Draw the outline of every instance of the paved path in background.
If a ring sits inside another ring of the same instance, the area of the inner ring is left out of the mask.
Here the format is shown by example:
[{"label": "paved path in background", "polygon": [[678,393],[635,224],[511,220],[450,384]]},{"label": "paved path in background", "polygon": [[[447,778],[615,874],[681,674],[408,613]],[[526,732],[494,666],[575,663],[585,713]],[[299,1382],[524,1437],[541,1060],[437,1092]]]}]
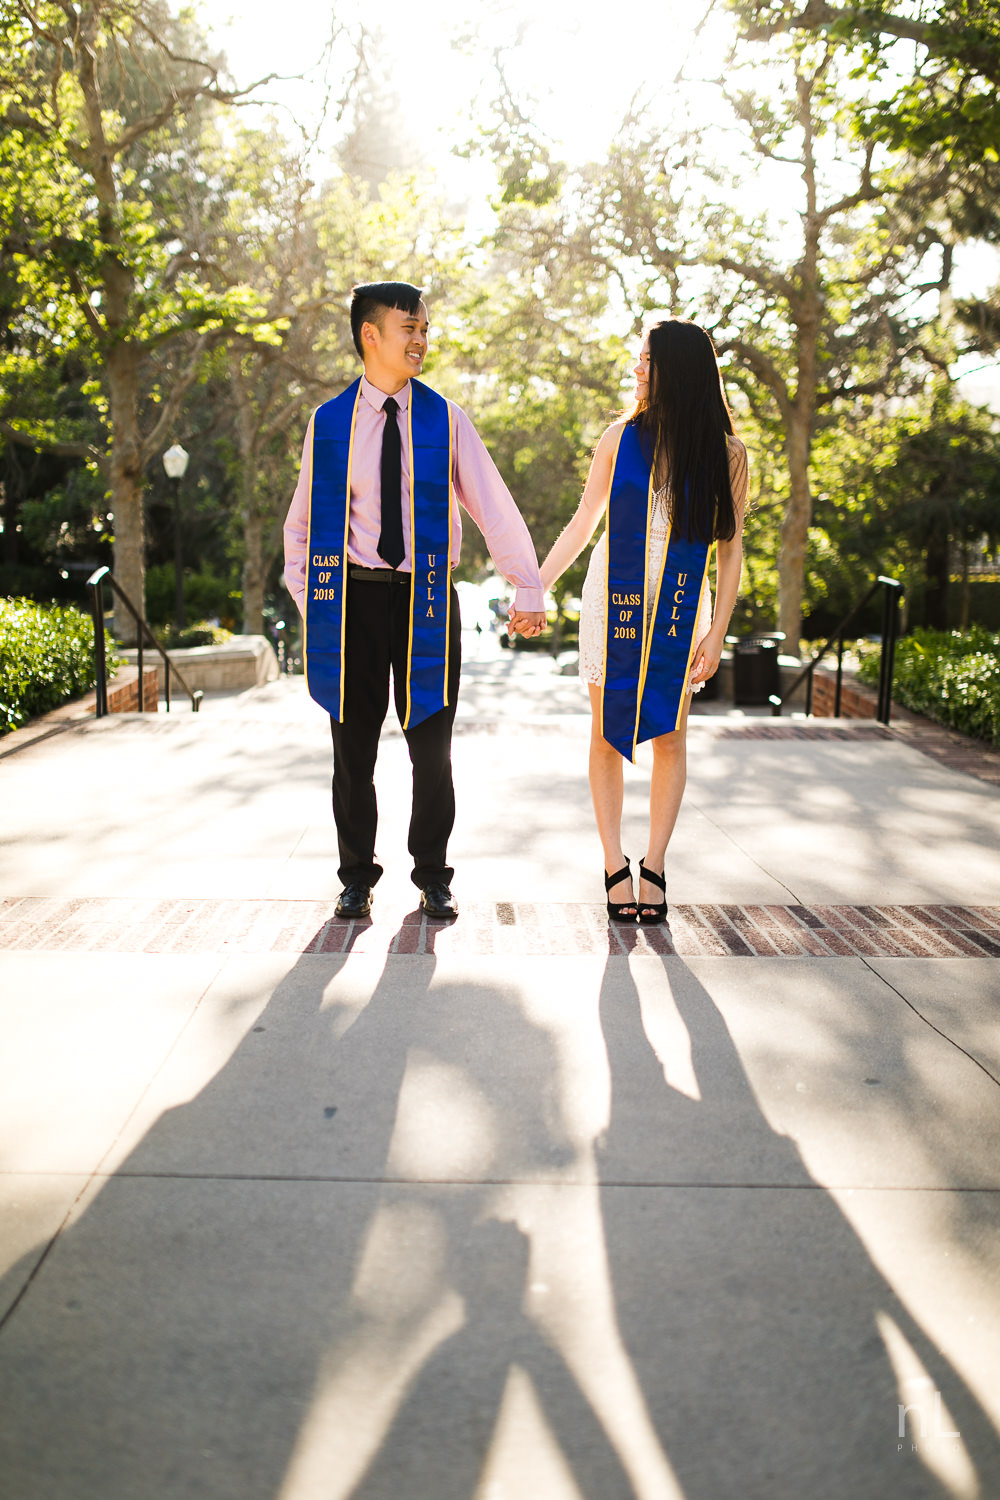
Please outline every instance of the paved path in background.
[{"label": "paved path in background", "polygon": [[[532,656],[469,640],[455,752],[459,815],[452,849],[462,916],[451,928],[421,920],[406,870],[407,758],[401,734],[388,724],[377,771],[385,869],[371,923],[338,924],[327,727],[296,681],[206,703],[202,713],[77,723],[0,761],[0,1492],[25,1500],[370,1500],[869,1499],[1000,1495],[1000,792],[874,727],[704,713],[690,726],[690,785],[668,861],[670,928],[628,932],[606,926],[586,779],[588,720],[579,684]],[[626,848],[638,855],[645,786],[644,767],[626,773]]]}]

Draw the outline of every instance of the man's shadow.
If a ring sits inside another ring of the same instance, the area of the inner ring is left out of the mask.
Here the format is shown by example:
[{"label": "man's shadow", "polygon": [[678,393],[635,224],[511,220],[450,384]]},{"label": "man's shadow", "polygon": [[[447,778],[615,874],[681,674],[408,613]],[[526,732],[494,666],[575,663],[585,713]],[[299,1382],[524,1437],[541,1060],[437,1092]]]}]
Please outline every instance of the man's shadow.
[{"label": "man's shadow", "polygon": [[[319,1462],[328,1494],[347,1496],[355,1479],[371,1494],[391,1472],[390,1491],[446,1499],[470,1493],[485,1461],[512,1361],[520,1358],[555,1392],[549,1417],[569,1449],[586,1408],[560,1362],[523,1316],[528,1243],[517,1226],[494,1216],[502,1178],[557,1175],[573,1160],[574,1146],[562,1128],[552,1038],[531,1020],[502,976],[440,981],[434,956],[389,958],[373,984],[373,964],[347,956],[303,955],[264,999],[239,983],[254,961],[240,960],[229,972],[231,1016],[224,995],[181,1043],[171,1063],[184,1075],[211,1034],[210,1019],[242,1035],[222,1066],[190,1100],[166,1109],[58,1241],[4,1331],[0,1355],[0,1398],[7,1417],[0,1440],[0,1473],[27,1478],[24,1492],[65,1500],[90,1492],[111,1500],[193,1494],[259,1500],[295,1493],[297,1472]],[[438,1397],[450,1385],[462,1400],[457,1437],[443,1478],[435,1433],[452,1424]],[[437,1350],[421,1331],[454,1304],[461,1306],[461,1335]],[[373,1399],[356,1419],[357,1400],[373,1368],[378,1372]],[[614,1486],[582,1482],[582,1492],[597,1500]],[[421,1485],[421,1451],[432,1458],[425,1489]]]},{"label": "man's shadow", "polygon": [[[654,992],[675,1004],[691,1049],[689,1092],[668,1083],[647,1034],[629,959],[609,959],[600,991],[600,1027],[610,1069],[610,1117],[596,1148],[572,1115],[564,1041],[536,1013],[523,982],[480,970],[444,981],[432,956],[391,958],[378,973],[368,960],[307,955],[257,1000],[239,989],[253,965],[235,966],[230,999],[241,1040],[208,1085],[160,1117],[55,1248],[0,1344],[0,1396],[7,1418],[0,1473],[29,1473],[45,1500],[187,1496],[272,1500],[319,1492],[335,1500],[466,1500],[480,1492],[509,1412],[531,1409],[525,1453],[544,1440],[585,1500],[680,1493],[692,1500],[952,1495],[922,1458],[897,1452],[898,1381],[882,1337],[888,1319],[933,1383],[985,1496],[999,1474],[997,1435],[971,1390],[913,1322],[831,1196],[810,1177],[795,1146],[765,1121],[717,1006],[681,959],[651,959]],[[578,1028],[597,1045],[594,1012],[582,1009]],[[207,1035],[192,1029],[186,1043],[192,1057]]]},{"label": "man's shadow", "polygon": [[[82,1493],[112,1500],[191,1495],[263,1500],[279,1495],[326,1352],[335,1343],[349,1305],[352,1272],[386,1165],[402,1077],[434,974],[435,959],[388,961],[376,980],[370,964],[347,998],[341,993],[353,958],[303,954],[275,985],[267,979],[267,959],[227,965],[168,1065],[205,1077],[204,1053],[228,1033],[240,1038],[213,1076],[188,1100],[165,1110],[42,1259],[31,1251],[3,1279],[22,1293],[0,1336],[0,1489],[50,1500],[77,1500]],[[265,975],[257,984],[249,975],[256,961]]]}]

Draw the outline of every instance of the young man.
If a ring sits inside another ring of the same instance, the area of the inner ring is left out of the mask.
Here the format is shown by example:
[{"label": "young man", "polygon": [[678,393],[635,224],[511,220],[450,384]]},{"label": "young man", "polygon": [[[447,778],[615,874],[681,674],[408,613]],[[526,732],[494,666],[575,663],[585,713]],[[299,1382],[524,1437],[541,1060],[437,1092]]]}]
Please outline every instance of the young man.
[{"label": "young man", "polygon": [[461,546],[460,502],[481,528],[498,571],[517,588],[511,626],[521,634],[536,635],[545,624],[543,587],[528,529],[466,413],[417,380],[428,348],[428,317],[420,290],[406,283],[386,282],[354,287],[350,314],[353,340],[365,367],[361,379],[315,412],[307,428],[300,475],[284,527],[286,582],[305,620],[305,661],[309,692],[330,713],[334,751],[333,805],[344,888],[336,910],[342,919],[367,916],[382,868],[375,859],[377,812],[373,775],[392,671],[396,711],[406,738],[413,770],[413,792],[408,844],[423,911],[436,918],[457,916],[446,852],[455,812],[450,750],[460,674],[459,600],[449,577]]}]

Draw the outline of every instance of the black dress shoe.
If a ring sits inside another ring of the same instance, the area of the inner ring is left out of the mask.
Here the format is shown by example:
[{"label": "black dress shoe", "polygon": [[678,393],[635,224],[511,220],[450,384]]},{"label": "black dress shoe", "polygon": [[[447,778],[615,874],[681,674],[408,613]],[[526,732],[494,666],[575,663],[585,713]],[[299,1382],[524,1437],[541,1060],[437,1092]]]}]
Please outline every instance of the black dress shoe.
[{"label": "black dress shoe", "polygon": [[443,883],[431,883],[421,891],[420,906],[425,914],[432,917],[454,919],[458,914],[457,904],[448,885]]},{"label": "black dress shoe", "polygon": [[357,919],[366,917],[370,914],[373,896],[372,888],[362,883],[349,883],[342,892],[336,907],[336,917],[343,919]]}]

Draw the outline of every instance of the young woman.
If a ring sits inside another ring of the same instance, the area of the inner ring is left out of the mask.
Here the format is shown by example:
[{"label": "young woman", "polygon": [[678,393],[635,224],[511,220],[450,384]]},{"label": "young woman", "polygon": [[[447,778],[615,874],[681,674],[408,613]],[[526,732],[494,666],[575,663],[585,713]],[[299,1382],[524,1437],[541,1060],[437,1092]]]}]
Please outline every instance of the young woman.
[{"label": "young woman", "polygon": [[[666,919],[664,859],[683,795],[686,776],[685,734],[690,697],[716,672],[739,587],[748,472],[746,449],[734,433],[711,338],[691,322],[671,320],[655,324],[644,340],[636,367],[635,410],[608,428],[599,441],[579,508],[541,566],[542,581],[547,589],[578,556],[607,510],[608,526],[593,550],[583,591],[580,627],[580,675],[588,684],[593,718],[589,771],[594,810],[603,848],[609,917],[617,921],[652,923]],[[648,842],[636,902],[629,861],[622,853],[623,755],[632,758],[636,741],[651,739],[653,751]],[[715,611],[707,581],[708,555],[713,541],[717,550]]]}]

